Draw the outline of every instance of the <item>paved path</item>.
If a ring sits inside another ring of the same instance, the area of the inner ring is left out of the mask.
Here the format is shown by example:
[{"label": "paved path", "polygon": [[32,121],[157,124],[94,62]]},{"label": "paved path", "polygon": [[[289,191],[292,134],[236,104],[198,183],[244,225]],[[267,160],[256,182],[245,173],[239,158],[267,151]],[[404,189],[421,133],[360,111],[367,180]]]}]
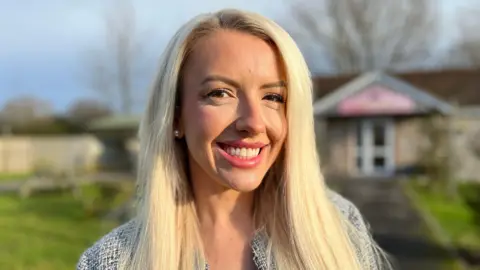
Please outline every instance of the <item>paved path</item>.
[{"label": "paved path", "polygon": [[443,248],[429,240],[427,230],[418,214],[412,207],[408,199],[403,192],[398,181],[383,179],[371,180],[342,180],[339,186],[339,192],[354,203],[360,210],[366,220],[371,226],[375,238],[381,247],[394,257],[395,269],[422,270],[451,269],[452,256]]}]

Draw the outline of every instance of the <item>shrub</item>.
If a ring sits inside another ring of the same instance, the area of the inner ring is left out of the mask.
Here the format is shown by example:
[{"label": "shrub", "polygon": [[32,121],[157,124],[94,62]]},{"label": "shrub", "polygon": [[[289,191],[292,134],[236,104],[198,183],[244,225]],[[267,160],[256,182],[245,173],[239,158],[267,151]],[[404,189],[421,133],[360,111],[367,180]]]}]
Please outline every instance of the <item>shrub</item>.
[{"label": "shrub", "polygon": [[467,205],[469,206],[473,213],[474,217],[476,223],[480,226],[480,184],[478,183],[465,183],[460,186],[459,191],[461,196]]},{"label": "shrub", "polygon": [[452,197],[457,197],[456,184],[453,179],[453,173],[452,169],[457,160],[451,151],[450,146],[450,139],[449,120],[443,116],[437,115],[431,115],[433,116],[423,118],[421,123],[420,130],[423,136],[424,140],[419,148],[420,166],[428,179],[428,187],[438,192],[443,193]]},{"label": "shrub", "polygon": [[76,134],[84,132],[83,128],[75,123],[73,123],[67,119],[63,117],[55,117],[47,119],[37,119],[21,124],[14,124],[12,127],[12,133],[18,135],[41,135],[64,134]]},{"label": "shrub", "polygon": [[54,167],[51,162],[49,162],[46,160],[41,159],[37,161],[36,161],[33,167],[33,175],[40,178],[45,177],[54,177],[57,173]]}]

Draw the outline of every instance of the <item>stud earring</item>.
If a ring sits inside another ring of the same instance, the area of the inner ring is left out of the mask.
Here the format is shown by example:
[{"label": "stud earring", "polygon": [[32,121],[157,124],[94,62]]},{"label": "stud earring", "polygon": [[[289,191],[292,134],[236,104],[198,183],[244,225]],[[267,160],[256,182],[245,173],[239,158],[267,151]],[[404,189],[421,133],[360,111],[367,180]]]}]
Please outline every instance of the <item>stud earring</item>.
[{"label": "stud earring", "polygon": [[175,137],[179,138],[180,134],[181,133],[177,130],[175,130],[174,133]]}]

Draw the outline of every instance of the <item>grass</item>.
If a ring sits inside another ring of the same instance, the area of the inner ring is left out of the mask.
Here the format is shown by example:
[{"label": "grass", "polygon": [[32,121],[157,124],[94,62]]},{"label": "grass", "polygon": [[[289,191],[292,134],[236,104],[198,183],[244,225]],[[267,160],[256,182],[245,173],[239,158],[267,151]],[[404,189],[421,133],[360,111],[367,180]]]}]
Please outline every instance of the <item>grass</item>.
[{"label": "grass", "polygon": [[21,180],[24,180],[31,176],[31,174],[29,173],[0,173],[0,183],[5,182]]},{"label": "grass", "polygon": [[68,194],[40,195],[25,199],[21,199],[15,196],[0,196],[0,264],[3,269],[22,270],[26,269],[37,270],[74,269],[81,253],[103,235],[117,225],[110,222],[103,222],[96,218],[90,218],[85,216],[81,203],[73,198],[69,193]]},{"label": "grass", "polygon": [[460,199],[455,200],[448,198],[444,195],[437,193],[427,191],[426,189],[412,183],[409,186],[416,194],[418,206],[427,211],[432,215],[446,234],[454,246],[477,250],[480,250],[480,226],[474,222],[474,215],[472,210]]}]

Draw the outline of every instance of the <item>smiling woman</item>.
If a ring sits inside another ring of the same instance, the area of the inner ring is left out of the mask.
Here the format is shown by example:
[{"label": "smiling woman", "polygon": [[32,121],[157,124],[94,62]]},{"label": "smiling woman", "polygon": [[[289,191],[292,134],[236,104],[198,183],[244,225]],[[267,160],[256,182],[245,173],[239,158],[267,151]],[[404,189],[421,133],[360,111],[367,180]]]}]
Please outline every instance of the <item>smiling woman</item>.
[{"label": "smiling woman", "polygon": [[295,269],[360,270],[388,268],[388,264],[370,236],[357,209],[349,202],[326,187],[318,165],[314,134],[311,83],[307,66],[298,48],[288,34],[275,23],[257,14],[235,10],[223,10],[216,13],[198,16],[182,27],[173,38],[162,57],[158,73],[140,129],[139,196],[137,215],[133,220],[109,233],[81,255],[77,269]]}]

